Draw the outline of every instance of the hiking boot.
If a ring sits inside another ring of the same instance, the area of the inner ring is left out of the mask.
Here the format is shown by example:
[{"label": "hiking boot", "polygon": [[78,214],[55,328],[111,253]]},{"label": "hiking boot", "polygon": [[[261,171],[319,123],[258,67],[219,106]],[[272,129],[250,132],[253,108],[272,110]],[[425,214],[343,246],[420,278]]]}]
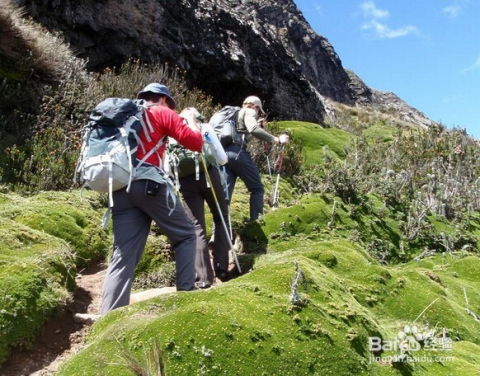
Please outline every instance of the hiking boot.
[{"label": "hiking boot", "polygon": [[96,321],[102,316],[98,314],[80,313],[75,313],[73,317],[75,322],[87,324],[92,324]]},{"label": "hiking boot", "polygon": [[224,282],[228,281],[231,277],[229,272],[224,270],[216,270],[215,273],[216,279],[217,277],[220,281]]},{"label": "hiking boot", "polygon": [[207,289],[211,287],[211,284],[210,283],[202,282],[195,282],[195,287],[198,289]]}]

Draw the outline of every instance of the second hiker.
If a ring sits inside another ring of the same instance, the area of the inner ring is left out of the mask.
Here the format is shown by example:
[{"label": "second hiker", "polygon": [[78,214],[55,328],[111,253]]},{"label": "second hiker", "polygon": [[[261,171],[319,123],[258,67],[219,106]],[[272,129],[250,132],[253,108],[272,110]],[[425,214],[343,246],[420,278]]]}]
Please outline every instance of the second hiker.
[{"label": "second hiker", "polygon": [[[188,150],[172,140],[169,143],[169,160],[180,191],[187,206],[200,226],[196,226],[197,236],[197,252],[195,269],[197,274],[197,285],[201,288],[209,287],[213,284],[215,276],[221,280],[226,280],[229,262],[228,253],[230,249],[228,235],[222,223],[222,215],[224,223],[228,223],[227,206],[219,166],[227,163],[227,157],[212,128],[207,124],[200,124],[206,141],[203,148],[203,155]],[[212,270],[206,235],[206,227],[204,205],[205,201],[213,215],[215,246],[213,252],[214,270]],[[195,108],[188,108],[179,113],[190,123],[200,123],[201,116]],[[205,162],[207,166],[207,171],[204,167]]]}]

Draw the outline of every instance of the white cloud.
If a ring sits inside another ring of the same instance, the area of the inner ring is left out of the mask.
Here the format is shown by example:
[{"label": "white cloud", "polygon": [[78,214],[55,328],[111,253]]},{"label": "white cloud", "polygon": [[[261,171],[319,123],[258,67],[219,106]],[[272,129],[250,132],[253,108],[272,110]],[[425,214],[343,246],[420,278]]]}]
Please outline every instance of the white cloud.
[{"label": "white cloud", "polygon": [[418,29],[416,26],[408,25],[397,28],[393,28],[386,24],[383,20],[390,16],[389,10],[378,9],[373,0],[368,0],[361,3],[361,7],[364,17],[369,20],[363,24],[361,28],[364,30],[368,30],[373,31],[376,36],[381,39],[391,39],[401,37],[410,34],[420,34]]},{"label": "white cloud", "polygon": [[464,73],[475,70],[480,69],[480,55],[479,55],[474,63],[468,67],[463,69],[462,72]]},{"label": "white cloud", "polygon": [[387,10],[383,10],[376,7],[375,3],[371,0],[367,0],[369,1],[364,1],[361,5],[365,17],[370,18],[378,19],[382,18],[386,18],[389,16],[389,12]]},{"label": "white cloud", "polygon": [[392,39],[408,35],[409,34],[418,34],[419,32],[418,28],[414,26],[410,25],[404,26],[400,28],[394,29],[390,28],[387,24],[382,23],[375,20],[372,20],[362,25],[362,30],[372,30],[375,32],[376,36],[382,39]]},{"label": "white cloud", "polygon": [[317,4],[314,5],[314,8],[319,15],[323,15],[323,9],[321,5],[317,3]]},{"label": "white cloud", "polygon": [[449,0],[450,5],[446,6],[441,9],[441,12],[451,19],[457,18],[459,16],[471,5],[472,1],[473,0]]},{"label": "white cloud", "polygon": [[450,18],[456,18],[461,13],[462,9],[462,7],[458,5],[452,5],[450,6],[449,6],[442,8],[442,13],[444,13]]}]

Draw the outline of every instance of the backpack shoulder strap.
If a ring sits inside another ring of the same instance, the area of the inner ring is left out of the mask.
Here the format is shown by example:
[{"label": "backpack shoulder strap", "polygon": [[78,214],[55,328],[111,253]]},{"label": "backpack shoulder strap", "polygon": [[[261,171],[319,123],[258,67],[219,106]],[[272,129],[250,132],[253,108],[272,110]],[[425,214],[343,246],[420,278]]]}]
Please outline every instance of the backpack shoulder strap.
[{"label": "backpack shoulder strap", "polygon": [[152,142],[151,135],[154,131],[147,113],[146,108],[138,117],[139,120],[142,127],[143,132],[148,142]]},{"label": "backpack shoulder strap", "polygon": [[[138,168],[145,163],[146,160],[152,155],[157,152],[158,149],[164,144],[165,140],[165,136],[161,138],[157,143],[139,162],[136,167],[137,168]],[[161,160],[160,158],[160,162],[161,164]]]}]

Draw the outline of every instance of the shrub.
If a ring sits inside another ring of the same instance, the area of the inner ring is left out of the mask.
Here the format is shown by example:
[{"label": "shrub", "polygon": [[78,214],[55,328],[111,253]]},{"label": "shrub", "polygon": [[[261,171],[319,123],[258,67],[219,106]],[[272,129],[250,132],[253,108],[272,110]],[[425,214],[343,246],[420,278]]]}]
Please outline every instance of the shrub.
[{"label": "shrub", "polygon": [[[284,176],[291,177],[298,174],[304,161],[303,154],[303,147],[302,142],[294,137],[290,133],[290,142],[286,145],[283,146],[275,145],[253,138],[249,143],[248,149],[256,163],[262,173],[269,173],[269,163],[271,173],[273,174],[277,173],[280,160],[282,159],[282,168],[281,170]],[[286,132],[282,132],[277,122],[273,122],[268,124],[268,132],[276,135]]]},{"label": "shrub", "polygon": [[414,204],[425,212],[443,216],[449,219],[458,218],[464,210],[480,210],[480,180],[478,176],[480,169],[480,146],[463,131],[457,130],[449,131],[441,128],[433,127],[425,131],[413,130],[397,134],[391,143],[379,143],[357,142],[352,149],[347,158],[345,164],[359,171],[363,178],[366,190],[380,193],[390,203],[404,203],[406,208]]},{"label": "shrub", "polygon": [[215,110],[212,99],[199,90],[187,88],[181,72],[160,64],[146,65],[131,59],[116,71],[107,69],[100,74],[86,74],[82,66],[75,66],[64,76],[55,90],[43,97],[40,114],[36,116],[32,142],[23,148],[13,147],[8,150],[8,157],[4,165],[15,172],[8,175],[13,183],[18,187],[22,185],[32,190],[47,190],[66,189],[71,187],[76,162],[81,144],[81,130],[85,123],[88,115],[95,105],[107,97],[135,97],[137,92],[149,82],[158,81],[165,83],[170,88],[179,108],[193,106],[209,117]]},{"label": "shrub", "polygon": [[0,182],[18,182],[22,183],[24,163],[32,151],[27,142],[31,139],[37,116],[41,113],[40,105],[44,96],[52,95],[59,82],[68,78],[71,72],[83,72],[84,62],[75,58],[69,48],[58,34],[51,33],[38,24],[31,20],[23,17],[23,11],[8,0],[0,0]]}]

